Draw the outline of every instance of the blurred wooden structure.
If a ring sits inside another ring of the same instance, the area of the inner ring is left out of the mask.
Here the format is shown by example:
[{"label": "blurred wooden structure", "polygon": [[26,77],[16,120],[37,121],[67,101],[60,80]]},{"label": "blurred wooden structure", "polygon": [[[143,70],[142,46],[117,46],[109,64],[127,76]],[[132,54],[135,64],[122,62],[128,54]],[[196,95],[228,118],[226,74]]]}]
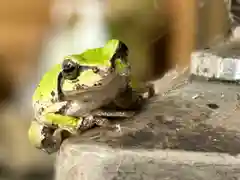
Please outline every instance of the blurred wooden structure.
[{"label": "blurred wooden structure", "polygon": [[[0,69],[0,86],[3,87],[10,88],[10,84],[14,84],[14,82],[19,81],[23,81],[24,75],[29,75],[28,72],[36,68],[36,63],[38,59],[39,52],[42,38],[46,29],[49,25],[49,18],[50,0],[43,0],[45,1],[37,0],[36,1],[26,0],[19,1],[13,0],[0,0],[0,59],[1,64]],[[7,96],[9,94],[0,92],[0,99]],[[4,92],[11,92],[11,90],[9,89]]]},{"label": "blurred wooden structure", "polygon": [[[227,34],[230,29],[227,10],[223,0],[200,0],[196,1],[190,0],[185,1],[177,0],[171,0],[167,1],[161,0],[145,0],[141,1],[133,0],[124,0],[120,1],[108,0],[107,3],[108,6],[106,15],[112,35],[123,40],[132,48],[131,59],[142,63],[135,63],[134,72],[140,72],[145,78],[150,77],[157,72],[161,74],[170,68],[175,66],[176,64],[184,66],[188,65],[189,61],[189,55],[193,48],[206,46],[216,42],[217,39],[223,39]],[[24,0],[20,2],[13,0],[0,0],[0,31],[1,79],[2,87],[12,87],[9,85],[24,78],[30,70],[34,70],[40,50],[41,41],[45,31],[50,26],[49,19],[50,0],[42,1],[36,1]],[[153,67],[156,67],[154,71]]]},{"label": "blurred wooden structure", "polygon": [[169,0],[167,3],[168,26],[169,26],[170,41],[168,43],[167,41],[168,51],[168,55],[169,67],[173,67],[177,64],[181,66],[185,66],[189,64],[189,60],[190,54],[193,50],[195,47],[196,36],[195,35],[197,23],[196,19],[197,21],[196,1],[190,0],[185,0],[184,2],[180,0]]},{"label": "blurred wooden structure", "polygon": [[231,13],[231,17],[234,22],[233,24],[234,26],[238,26],[240,23],[240,1],[238,0],[225,0],[228,1],[229,7]]},{"label": "blurred wooden structure", "polygon": [[172,40],[169,45],[170,51],[170,61],[173,66],[176,64],[185,66],[190,63],[190,53],[196,48],[203,48],[214,45],[222,41],[228,37],[230,28],[230,22],[228,8],[226,3],[222,0],[210,0],[194,1],[192,0],[184,1],[169,0],[168,3],[168,8],[170,19],[169,21],[170,25],[170,33],[172,37]]},{"label": "blurred wooden structure", "polygon": [[[0,159],[1,177],[6,175],[8,179],[19,179],[26,174],[34,177],[35,173],[50,174],[44,169],[51,170],[51,158],[47,157],[40,153],[31,146],[27,138],[28,120],[23,118],[13,110],[2,111],[2,108],[11,96],[13,91],[18,91],[18,85],[27,81],[32,72],[36,71],[38,58],[40,51],[42,39],[47,28],[49,28],[49,18],[50,0],[40,1],[42,0],[23,0],[19,1],[15,0],[0,0],[0,104],[1,116],[0,122],[1,132],[0,144],[1,154]],[[10,168],[6,172],[5,168]],[[27,116],[28,112],[24,112]]]},{"label": "blurred wooden structure", "polygon": [[226,38],[229,34],[230,26],[229,15],[226,4],[223,0],[189,0],[185,1],[177,0],[171,0],[167,1],[161,0],[145,0],[141,1],[133,0],[124,0],[120,1],[108,0],[109,4],[107,11],[107,20],[111,23],[109,24],[112,34],[112,36],[117,37],[127,42],[132,50],[130,59],[132,60],[135,67],[133,69],[134,73],[144,79],[150,79],[165,72],[176,65],[187,66],[190,61],[190,52],[195,48],[206,47],[217,43]]}]

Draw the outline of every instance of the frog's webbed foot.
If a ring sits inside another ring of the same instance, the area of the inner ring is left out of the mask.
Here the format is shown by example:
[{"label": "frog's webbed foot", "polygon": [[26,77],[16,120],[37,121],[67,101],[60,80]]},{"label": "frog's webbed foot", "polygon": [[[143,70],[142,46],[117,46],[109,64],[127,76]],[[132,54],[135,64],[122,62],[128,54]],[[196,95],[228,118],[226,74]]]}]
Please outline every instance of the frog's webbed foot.
[{"label": "frog's webbed foot", "polygon": [[96,117],[96,125],[101,128],[105,128],[104,129],[115,131],[113,130],[118,130],[118,128],[117,124],[113,123],[111,123],[111,121],[109,119],[101,117]]},{"label": "frog's webbed foot", "polygon": [[116,124],[112,123],[111,120],[110,120],[106,117],[94,116],[90,115],[90,116],[85,117],[80,127],[79,128],[80,131],[82,132],[90,129],[94,127],[95,126],[106,129],[111,130],[116,130],[117,128]]},{"label": "frog's webbed foot", "polygon": [[105,109],[103,110],[96,110],[91,113],[93,115],[99,117],[104,117],[108,118],[106,117],[119,118],[129,118],[135,115],[135,112],[133,111],[114,111]]},{"label": "frog's webbed foot", "polygon": [[79,127],[80,132],[82,132],[92,128],[95,126],[103,127],[107,127],[111,126],[111,124],[107,118],[98,117],[92,116],[94,115],[90,115],[85,117],[84,117],[82,122],[80,126]]},{"label": "frog's webbed foot", "polygon": [[109,130],[116,131],[114,130],[118,131],[119,130],[119,126],[115,123],[111,123],[113,122],[109,119],[112,118],[118,118],[119,121],[119,118],[123,119],[132,117],[136,114],[135,113],[134,111],[111,111],[103,110],[105,111],[100,110],[96,110],[94,113],[96,118],[96,125],[100,127],[105,128]]},{"label": "frog's webbed foot", "polygon": [[147,85],[146,83],[145,92],[144,94],[143,92],[143,98],[145,99],[149,99],[155,95],[155,91],[154,86],[152,83],[148,83]]},{"label": "frog's webbed foot", "polygon": [[[141,88],[136,90],[129,87],[120,97],[120,99],[127,99],[124,101],[129,101],[129,105],[124,107],[127,107],[127,109],[136,110],[136,111],[141,110],[144,105],[148,99],[152,98],[155,94],[155,92],[154,85],[151,83],[146,83],[145,86]],[[119,101],[117,98],[116,100],[118,101],[117,103],[121,102],[123,100]]]},{"label": "frog's webbed foot", "polygon": [[60,148],[61,145],[63,141],[64,140],[69,137],[69,133],[66,132],[68,131],[59,128],[58,129],[54,129],[56,130],[52,133],[50,134],[43,134],[45,138],[43,139],[41,143],[42,145],[42,150],[47,153],[50,154],[57,152]]},{"label": "frog's webbed foot", "polygon": [[49,154],[50,154],[54,153],[58,151],[60,147],[60,142],[56,139],[53,137],[52,138],[48,137],[49,138],[44,138],[42,141],[42,147],[41,149],[45,152]]},{"label": "frog's webbed foot", "polygon": [[56,135],[45,134],[45,135],[43,134],[45,138],[41,141],[41,149],[45,152],[49,154],[51,154],[55,152],[57,152],[60,147],[62,141],[60,136]]},{"label": "frog's webbed foot", "polygon": [[143,106],[145,100],[142,94],[142,93],[139,92],[134,90],[129,86],[128,86],[125,91],[120,93],[114,100],[113,102],[116,107],[117,111],[122,110],[127,110],[136,111],[141,110],[141,109]]}]

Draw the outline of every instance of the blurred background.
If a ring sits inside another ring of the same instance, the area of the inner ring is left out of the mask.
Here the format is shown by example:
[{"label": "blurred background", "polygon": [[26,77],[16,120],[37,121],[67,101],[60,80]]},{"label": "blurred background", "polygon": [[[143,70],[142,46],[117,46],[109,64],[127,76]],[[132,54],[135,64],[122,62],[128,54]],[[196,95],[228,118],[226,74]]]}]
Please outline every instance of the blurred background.
[{"label": "blurred background", "polygon": [[208,47],[226,40],[231,34],[231,30],[235,28],[240,21],[240,5],[238,0],[233,1],[215,0],[134,0],[57,0],[0,0],[0,114],[0,179],[35,179],[53,179],[53,172],[54,156],[47,155],[33,148],[29,143],[27,137],[27,130],[33,115],[31,107],[31,96],[42,75],[54,64],[61,61],[63,56],[72,53],[80,53],[86,49],[101,46],[110,38],[118,38],[127,44],[130,50],[130,60],[133,67],[133,74],[141,80],[152,80],[160,77],[170,69],[177,66],[181,68],[187,67],[190,62],[190,53],[195,49]]}]

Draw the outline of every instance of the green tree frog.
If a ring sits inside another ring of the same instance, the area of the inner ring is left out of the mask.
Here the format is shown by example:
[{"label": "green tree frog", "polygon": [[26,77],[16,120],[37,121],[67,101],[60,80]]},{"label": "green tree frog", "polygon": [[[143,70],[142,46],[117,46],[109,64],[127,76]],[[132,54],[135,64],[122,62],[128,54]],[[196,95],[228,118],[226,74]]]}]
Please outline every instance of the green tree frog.
[{"label": "green tree frog", "polygon": [[[35,117],[30,126],[28,135],[30,141],[34,146],[43,150],[49,153],[55,152],[59,147],[63,139],[61,133],[66,131],[73,135],[88,129],[95,125],[102,126],[108,126],[109,124],[107,116],[128,117],[133,115],[131,113],[111,112],[106,112],[97,111],[93,112],[94,109],[90,109],[92,114],[88,113],[83,116],[76,114],[76,111],[72,111],[75,113],[71,114],[72,110],[84,108],[84,104],[78,103],[78,104],[73,100],[59,100],[58,93],[57,94],[58,88],[58,76],[61,71],[61,64],[56,64],[49,72],[45,73],[35,91],[33,95],[32,100],[34,112],[34,117]],[[73,87],[70,81],[64,81],[62,90],[63,88],[70,89],[69,87]],[[92,106],[94,108],[97,106]]]},{"label": "green tree frog", "polygon": [[49,153],[55,152],[59,147],[64,137],[68,137],[69,134],[76,134],[92,127],[95,125],[109,127],[111,126],[107,117],[129,117],[135,113],[128,111],[123,111],[123,109],[132,109],[142,104],[142,96],[133,90],[131,75],[130,66],[127,60],[128,50],[125,44],[117,40],[110,40],[104,47],[88,50],[78,55],[72,55],[65,57],[62,64],[58,64],[45,74],[36,89],[33,96],[33,106],[35,119],[31,124],[29,130],[29,139],[35,147],[42,149]]}]

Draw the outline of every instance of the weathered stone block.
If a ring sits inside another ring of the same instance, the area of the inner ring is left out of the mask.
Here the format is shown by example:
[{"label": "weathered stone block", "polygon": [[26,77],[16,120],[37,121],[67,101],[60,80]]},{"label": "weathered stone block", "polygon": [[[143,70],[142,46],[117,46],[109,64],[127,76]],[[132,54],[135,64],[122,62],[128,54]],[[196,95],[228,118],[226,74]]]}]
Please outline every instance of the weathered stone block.
[{"label": "weathered stone block", "polygon": [[56,168],[56,180],[85,179],[94,180],[137,179],[223,179],[223,180],[240,178],[240,159],[236,156],[240,151],[240,134],[239,129],[240,125],[238,117],[240,112],[238,107],[239,101],[238,94],[240,87],[235,85],[210,82],[198,81],[189,82],[187,76],[174,85],[164,93],[151,100],[142,112],[134,118],[122,121],[114,122],[119,125],[118,131],[113,131],[97,128],[91,130],[83,134],[79,137],[70,139],[64,142],[57,157]]}]

